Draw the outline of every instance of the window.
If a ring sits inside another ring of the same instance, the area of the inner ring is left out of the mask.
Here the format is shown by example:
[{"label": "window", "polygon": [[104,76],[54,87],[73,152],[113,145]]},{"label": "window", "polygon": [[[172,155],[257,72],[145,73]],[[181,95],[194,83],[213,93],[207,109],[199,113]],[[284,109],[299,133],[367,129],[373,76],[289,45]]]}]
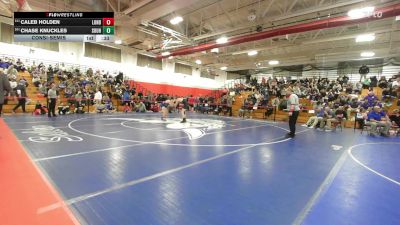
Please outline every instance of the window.
[{"label": "window", "polygon": [[1,36],[0,40],[1,42],[10,43],[10,45],[13,41],[13,26],[8,24],[2,23],[1,24],[0,32]]},{"label": "window", "polygon": [[147,67],[155,69],[162,70],[162,61],[160,60],[155,59],[155,58],[144,55],[138,54],[137,62],[137,66],[143,67]]},{"label": "window", "polygon": [[200,77],[212,79],[215,79],[215,72],[212,71],[202,70],[200,76]]},{"label": "window", "polygon": [[15,44],[21,45],[29,47],[45,49],[45,50],[54,51],[58,52],[59,50],[59,43],[57,42],[16,42]]},{"label": "window", "polygon": [[[59,43],[57,42],[15,42],[14,44],[26,46],[28,47],[39,48],[52,51],[59,51]],[[8,24],[2,23],[1,22],[1,26],[0,30],[1,36],[0,41],[3,42],[11,44],[14,42],[14,26]]]},{"label": "window", "polygon": [[241,75],[236,73],[231,72],[227,72],[227,80],[231,80],[238,79],[242,76]]},{"label": "window", "polygon": [[190,66],[179,63],[175,63],[175,73],[179,73],[183,74],[192,75],[192,67]]},{"label": "window", "polygon": [[87,57],[95,58],[117,62],[121,62],[121,49],[118,49],[110,47],[97,44],[89,43],[85,43],[85,51],[84,55]]}]

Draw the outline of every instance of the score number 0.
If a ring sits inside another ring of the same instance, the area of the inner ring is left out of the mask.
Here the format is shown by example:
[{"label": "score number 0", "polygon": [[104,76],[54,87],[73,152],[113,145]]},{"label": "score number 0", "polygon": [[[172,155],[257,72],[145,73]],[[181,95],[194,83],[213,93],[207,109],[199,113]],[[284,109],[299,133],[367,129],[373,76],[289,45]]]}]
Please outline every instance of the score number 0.
[{"label": "score number 0", "polygon": [[103,18],[103,24],[101,25],[106,26],[114,26],[114,18]]},{"label": "score number 0", "polygon": [[103,34],[114,34],[114,18],[103,18]]}]

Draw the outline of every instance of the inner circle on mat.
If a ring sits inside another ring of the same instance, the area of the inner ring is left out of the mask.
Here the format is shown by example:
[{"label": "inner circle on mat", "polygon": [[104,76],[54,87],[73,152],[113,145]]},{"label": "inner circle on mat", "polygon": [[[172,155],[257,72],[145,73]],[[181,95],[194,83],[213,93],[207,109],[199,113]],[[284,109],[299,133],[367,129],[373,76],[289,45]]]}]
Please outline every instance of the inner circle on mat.
[{"label": "inner circle on mat", "polygon": [[[125,118],[117,117],[113,118],[107,117],[92,119],[93,122],[98,120],[109,121],[121,121],[120,126],[123,130],[122,122],[133,121],[139,122],[145,120],[149,120],[145,123],[160,125],[160,130],[138,130],[138,133],[129,131],[116,134],[108,134],[109,136],[103,135],[100,128],[82,128],[78,129],[72,125],[77,122],[91,121],[89,118],[82,118],[71,121],[67,126],[72,130],[79,133],[95,137],[127,142],[142,144],[168,145],[177,146],[238,146],[261,145],[269,144],[270,140],[282,139],[287,130],[283,128],[266,123],[252,120],[242,121],[244,123],[251,123],[245,126],[231,129],[227,129],[223,120],[197,118],[189,119],[187,123],[180,123],[180,119],[176,118],[171,118],[166,121],[157,120],[153,117],[137,118]],[[177,132],[164,132],[166,128],[174,130],[181,131],[181,133]]]}]

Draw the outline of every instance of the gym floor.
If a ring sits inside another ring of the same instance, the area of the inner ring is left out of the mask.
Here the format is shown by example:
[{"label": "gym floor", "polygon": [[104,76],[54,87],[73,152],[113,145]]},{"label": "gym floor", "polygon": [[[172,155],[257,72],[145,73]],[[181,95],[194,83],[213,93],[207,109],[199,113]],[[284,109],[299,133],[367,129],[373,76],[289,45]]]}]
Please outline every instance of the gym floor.
[{"label": "gym floor", "polygon": [[[297,225],[400,225],[400,137],[371,137],[357,130],[345,129],[327,133],[298,126],[295,139],[286,138],[287,124],[263,121],[196,114],[189,114],[187,123],[181,124],[178,114],[170,114],[168,121],[161,121],[159,114],[116,114],[67,115],[55,118],[24,116],[9,116],[0,121],[0,154],[1,188],[2,207],[18,211],[1,214],[2,224],[11,224],[37,216],[43,221],[48,215],[49,224],[132,225]],[[19,163],[17,168],[9,163],[1,163],[12,159]],[[29,193],[36,191],[34,198],[28,198]],[[29,206],[33,208],[24,212],[23,208]]]}]

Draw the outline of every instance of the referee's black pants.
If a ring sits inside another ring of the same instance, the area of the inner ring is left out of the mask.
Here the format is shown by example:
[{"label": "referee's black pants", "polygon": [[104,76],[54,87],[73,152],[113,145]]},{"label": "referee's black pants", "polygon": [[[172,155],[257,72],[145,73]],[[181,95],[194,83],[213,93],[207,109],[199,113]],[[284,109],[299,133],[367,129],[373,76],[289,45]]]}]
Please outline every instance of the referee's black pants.
[{"label": "referee's black pants", "polygon": [[49,103],[48,116],[51,117],[51,115],[56,116],[55,112],[56,102],[56,98],[50,98],[49,101]]},{"label": "referee's black pants", "polygon": [[296,125],[297,120],[299,113],[299,111],[293,111],[291,116],[289,116],[289,127],[290,131],[289,135],[293,136],[295,135]]}]

